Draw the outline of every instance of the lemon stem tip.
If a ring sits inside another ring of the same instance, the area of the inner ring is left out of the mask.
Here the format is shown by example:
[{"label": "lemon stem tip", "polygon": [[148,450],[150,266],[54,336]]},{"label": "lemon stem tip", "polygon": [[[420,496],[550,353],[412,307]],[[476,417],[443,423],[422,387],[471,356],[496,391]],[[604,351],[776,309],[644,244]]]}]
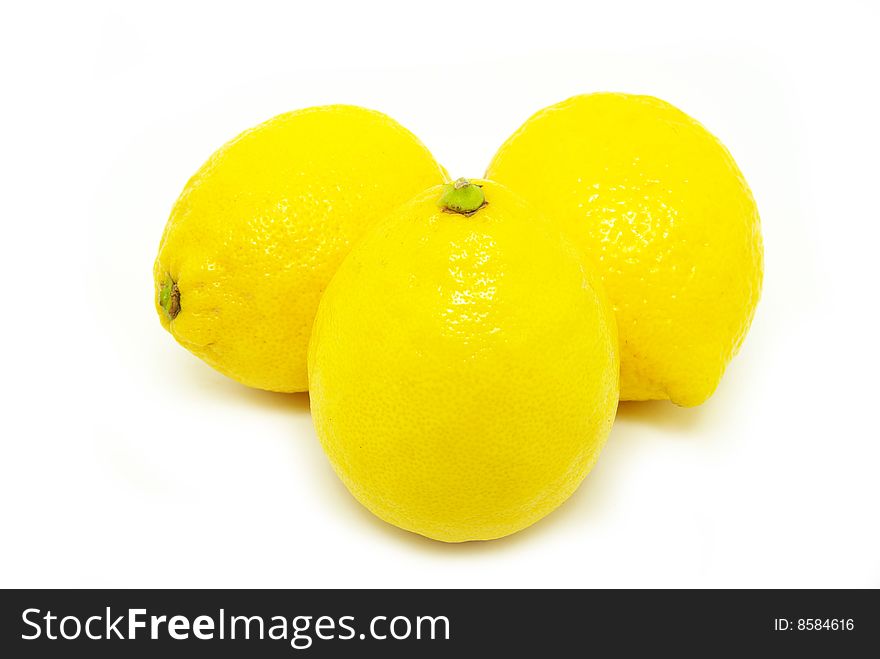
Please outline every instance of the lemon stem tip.
[{"label": "lemon stem tip", "polygon": [[455,181],[444,186],[442,195],[437,204],[446,211],[462,214],[469,216],[477,212],[486,204],[485,195],[480,185],[472,183],[467,178],[460,178]]},{"label": "lemon stem tip", "polygon": [[176,282],[173,281],[170,276],[167,276],[159,292],[159,304],[170,320],[174,320],[180,311],[180,292]]}]

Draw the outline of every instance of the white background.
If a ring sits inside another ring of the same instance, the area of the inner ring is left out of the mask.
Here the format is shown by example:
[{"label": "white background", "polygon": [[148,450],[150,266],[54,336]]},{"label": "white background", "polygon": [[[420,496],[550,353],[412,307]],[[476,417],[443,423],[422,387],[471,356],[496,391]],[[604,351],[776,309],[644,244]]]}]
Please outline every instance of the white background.
[{"label": "white background", "polygon": [[[878,8],[872,2],[790,3],[620,2],[542,2],[442,2],[142,3],[140,11],[119,3],[7,3],[0,16],[2,236],[2,450],[0,468],[0,586],[507,587],[880,586],[880,433],[878,429],[878,154]],[[221,377],[176,345],[154,316],[151,267],[169,209],[186,180],[213,150],[242,130],[281,111],[330,102],[358,103],[390,114],[421,137],[454,176],[479,176],[502,140],[535,110],[572,95],[597,90],[631,91],[661,96],[699,119],[729,146],[753,188],[763,219],[766,253],[765,291],[750,335],[714,397],[699,409],[681,409],[667,403],[624,404],[599,464],[571,500],[541,523],[506,540],[453,546],[427,541],[379,522],[354,501],[334,475],[313,433],[306,396],[251,391]]]}]

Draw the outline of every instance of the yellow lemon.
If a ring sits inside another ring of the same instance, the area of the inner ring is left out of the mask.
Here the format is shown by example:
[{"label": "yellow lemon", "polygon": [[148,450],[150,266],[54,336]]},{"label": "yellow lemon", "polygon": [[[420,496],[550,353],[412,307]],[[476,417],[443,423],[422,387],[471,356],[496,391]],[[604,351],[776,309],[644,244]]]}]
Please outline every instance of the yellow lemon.
[{"label": "yellow lemon", "polygon": [[597,459],[614,419],[618,397],[618,363],[615,322],[609,306],[572,244],[533,209],[500,185],[486,181],[479,184],[463,180],[429,189],[395,211],[350,252],[320,303],[309,354],[312,411],[317,433],[336,472],[354,496],[381,519],[404,529],[447,542],[499,538],[527,527],[553,510],[571,495]]},{"label": "yellow lemon", "polygon": [[227,376],[252,387],[283,392],[304,391],[308,389],[306,358],[311,327],[322,291],[351,247],[376,220],[423,189],[444,182],[444,173],[423,144],[400,124],[380,113],[352,106],[335,105],[282,114],[238,136],[215,153],[188,182],[173,209],[164,232],[154,268],[155,300],[161,322],[181,345]]},{"label": "yellow lemon", "polygon": [[573,238],[602,280],[617,316],[621,354],[621,398],[625,400],[669,399],[682,406],[699,405],[713,393],[730,359],[736,354],[750,326],[762,285],[763,251],[758,210],[748,186],[727,149],[697,121],[667,103],[652,97],[607,93],[575,97],[536,113],[499,149],[486,175],[510,187],[542,210]]}]

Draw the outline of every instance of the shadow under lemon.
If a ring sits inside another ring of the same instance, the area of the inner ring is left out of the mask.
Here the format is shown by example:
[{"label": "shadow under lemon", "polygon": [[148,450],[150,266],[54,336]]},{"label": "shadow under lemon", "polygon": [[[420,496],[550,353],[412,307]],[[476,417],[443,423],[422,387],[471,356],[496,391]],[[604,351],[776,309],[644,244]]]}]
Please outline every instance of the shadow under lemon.
[{"label": "shadow under lemon", "polygon": [[[712,415],[713,411],[710,400],[700,406],[687,408],[678,406],[668,401],[658,400],[650,401],[620,401],[618,407],[615,427],[620,424],[627,425],[631,424],[648,425],[663,431],[674,431],[678,433],[689,433],[704,425]],[[612,442],[615,434],[613,429],[610,441]]]},{"label": "shadow under lemon", "polygon": [[[613,514],[612,503],[614,483],[619,481],[622,458],[630,452],[633,446],[622,446],[636,441],[645,441],[644,432],[632,432],[643,426],[655,427],[664,434],[689,437],[699,436],[701,427],[712,424],[710,419],[720,410],[709,401],[698,407],[688,408],[679,407],[668,401],[621,401],[618,406],[617,417],[602,455],[576,491],[558,508],[531,526],[511,535],[495,540],[452,543],[439,542],[396,527],[381,520],[356,501],[333,473],[329,463],[324,466],[335,482],[329,488],[348,512],[351,520],[386,534],[420,551],[447,556],[470,556],[484,553],[511,550],[526,544],[548,532],[580,526],[588,527],[592,521],[605,514]],[[623,450],[614,450],[617,444]]]},{"label": "shadow under lemon", "polygon": [[[608,513],[618,466],[615,458],[628,453],[628,448],[622,452],[613,450],[613,444],[626,444],[642,436],[642,432],[631,432],[643,427],[653,427],[666,434],[692,436],[714,416],[711,401],[695,408],[683,408],[666,401],[620,401],[616,420],[605,448],[597,463],[573,495],[558,508],[528,528],[500,539],[457,543],[443,543],[396,527],[378,518],[358,502],[347,490],[326,459],[315,465],[322,475],[316,478],[327,500],[336,500],[339,506],[333,506],[344,515],[348,522],[384,534],[419,551],[446,556],[470,556],[490,552],[513,550],[554,529],[582,525],[589,526],[593,518]],[[236,404],[252,405],[266,409],[306,414],[310,412],[309,393],[281,393],[249,388],[228,378],[194,359],[182,361],[181,369],[197,388]]]},{"label": "shadow under lemon", "polygon": [[181,377],[186,377],[194,387],[209,394],[234,404],[243,404],[273,410],[285,410],[308,414],[310,410],[310,401],[308,392],[287,393],[275,392],[248,387],[229,378],[209,367],[195,357],[188,359],[175,360],[180,364]]}]

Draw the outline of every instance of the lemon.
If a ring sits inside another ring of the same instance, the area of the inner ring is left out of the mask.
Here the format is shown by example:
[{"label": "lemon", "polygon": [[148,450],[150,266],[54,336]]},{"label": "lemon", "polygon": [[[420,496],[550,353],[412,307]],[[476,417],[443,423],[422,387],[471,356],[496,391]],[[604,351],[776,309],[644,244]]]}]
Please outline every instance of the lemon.
[{"label": "lemon", "polygon": [[571,236],[602,279],[618,320],[621,355],[621,398],[625,400],[668,399],[684,407],[700,404],[714,392],[730,359],[737,353],[752,321],[762,284],[763,252],[758,211],[749,187],[727,149],[698,122],[666,102],[651,97],[598,92],[573,98],[538,112],[507,140],[488,167],[487,176],[504,183],[536,205]]},{"label": "lemon", "polygon": [[321,293],[351,246],[382,216],[423,189],[446,180],[440,167],[419,140],[395,121],[380,113],[352,106],[337,105],[311,108],[278,116],[238,136],[215,153],[190,180],[174,206],[164,232],[154,268],[156,307],[163,325],[181,345],[227,376],[252,387],[283,392],[304,391],[308,388],[306,360],[310,332]]},{"label": "lemon", "polygon": [[597,459],[614,419],[618,397],[618,363],[615,322],[610,307],[571,243],[535,211],[499,184],[459,182],[429,189],[395,211],[354,248],[333,279],[320,304],[309,354],[312,412],[318,436],[336,472],[358,501],[386,522],[434,539],[450,542],[499,538],[527,527],[560,505],[576,488]]}]

